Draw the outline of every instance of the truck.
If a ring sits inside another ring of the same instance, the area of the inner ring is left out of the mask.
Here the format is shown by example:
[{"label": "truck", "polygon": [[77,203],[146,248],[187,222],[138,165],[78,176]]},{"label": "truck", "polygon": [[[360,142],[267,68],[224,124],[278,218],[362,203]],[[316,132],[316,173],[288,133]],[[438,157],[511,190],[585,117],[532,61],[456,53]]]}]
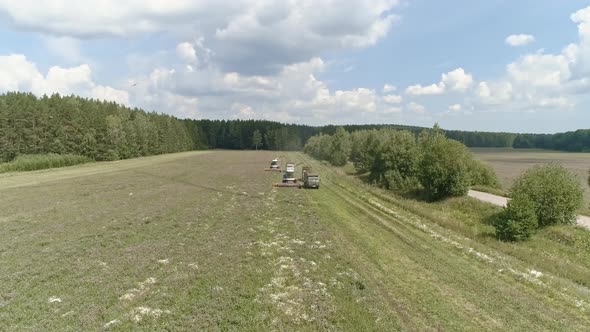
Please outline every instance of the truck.
[{"label": "truck", "polygon": [[317,174],[313,173],[311,167],[305,165],[302,169],[302,175],[303,187],[307,189],[312,188],[319,189],[320,185],[320,178],[319,174]]}]

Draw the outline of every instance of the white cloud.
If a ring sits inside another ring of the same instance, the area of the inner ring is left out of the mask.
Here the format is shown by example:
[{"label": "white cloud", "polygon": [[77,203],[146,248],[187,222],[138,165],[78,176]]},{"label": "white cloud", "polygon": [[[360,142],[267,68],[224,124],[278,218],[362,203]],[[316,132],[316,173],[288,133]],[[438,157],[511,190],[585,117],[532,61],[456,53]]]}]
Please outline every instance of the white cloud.
[{"label": "white cloud", "polygon": [[462,110],[462,106],[459,104],[456,104],[449,106],[449,111],[454,112],[460,112]]},{"label": "white cloud", "polygon": [[511,63],[507,67],[507,72],[509,76],[514,82],[539,87],[558,87],[570,79],[571,75],[567,58],[563,55],[533,54],[522,57],[519,61]]},{"label": "white cloud", "polygon": [[98,85],[92,88],[90,96],[92,98],[100,100],[113,101],[119,104],[125,105],[129,105],[129,95],[127,91],[120,90],[105,86]]},{"label": "white cloud", "polygon": [[235,114],[231,117],[234,119],[248,120],[257,119],[257,114],[253,111],[252,107],[238,103],[234,103],[232,106],[232,110]]},{"label": "white cloud", "polygon": [[534,36],[527,34],[516,34],[506,37],[505,42],[507,44],[514,47],[523,46],[533,43],[535,40]]},{"label": "white cloud", "polygon": [[398,95],[387,95],[382,97],[385,103],[392,104],[398,104],[402,102],[403,100],[402,96]]},{"label": "white cloud", "polygon": [[393,92],[397,90],[397,87],[389,84],[385,84],[382,90],[384,94],[385,93],[388,93]]},{"label": "white cloud", "polygon": [[565,46],[560,53],[547,54],[542,51],[530,54],[526,54],[506,66],[506,77],[497,80],[480,82],[475,92],[475,106],[483,109],[495,106],[496,110],[507,110],[533,112],[538,109],[561,110],[571,109],[576,105],[580,95],[588,93],[590,88],[590,6],[578,11],[571,15],[571,20],[578,25],[579,41]]},{"label": "white cloud", "polygon": [[449,90],[460,92],[464,92],[470,88],[473,84],[473,79],[472,75],[465,72],[463,68],[458,68],[454,70],[442,75],[442,79],[441,81],[446,89],[451,89]]},{"label": "white cloud", "polygon": [[191,44],[187,42],[183,42],[183,43],[178,44],[176,48],[177,55],[183,60],[190,63],[193,63],[197,61],[197,56],[196,51],[192,44]]},{"label": "white cloud", "polygon": [[480,82],[476,90],[476,95],[481,103],[492,105],[501,104],[509,102],[512,98],[513,90],[513,85],[509,82],[484,82]]},{"label": "white cloud", "polygon": [[47,94],[59,93],[63,95],[75,94],[87,97],[127,104],[129,103],[128,92],[105,86],[97,85],[92,79],[90,65],[84,64],[76,67],[64,68],[57,66],[51,67],[46,75],[41,74],[35,64],[31,62],[23,55],[18,55],[0,56],[0,92],[19,91],[24,91],[31,92],[39,96]]},{"label": "white cloud", "polygon": [[[71,0],[53,1],[21,0],[16,2],[11,0],[0,0],[0,16],[8,17],[15,27],[27,31],[35,31],[53,35],[82,38],[123,37],[135,36],[148,33],[169,32],[184,36],[198,36],[204,39],[217,56],[216,61],[224,70],[252,74],[267,74],[281,69],[283,65],[305,61],[322,53],[343,49],[368,47],[375,44],[389,33],[396,17],[391,11],[398,5],[399,0],[352,0],[344,2],[329,0],[305,1],[261,0],[221,1],[159,0],[95,0],[79,1]],[[194,59],[188,45],[183,44],[182,55]],[[195,47],[197,58],[202,59],[199,49]]]},{"label": "white cloud", "polygon": [[[338,121],[348,122],[355,121],[369,121],[370,118],[375,119],[381,114],[394,113],[399,110],[389,106],[375,90],[364,88],[358,88],[347,90],[331,90],[326,83],[317,79],[316,75],[324,70],[326,65],[321,58],[313,58],[308,61],[284,66],[276,75],[246,75],[234,72],[225,73],[219,68],[212,66],[205,68],[194,68],[193,72],[187,71],[183,65],[178,68],[157,68],[149,76],[135,78],[131,81],[145,81],[145,83],[132,91],[132,99],[146,109],[162,109],[171,114],[172,106],[160,103],[161,95],[168,94],[182,96],[199,95],[198,115],[207,118],[235,118],[244,119],[251,118],[284,121],[293,121],[317,124]],[[176,111],[175,115],[186,117]]]},{"label": "white cloud", "polygon": [[426,112],[426,110],[425,106],[422,105],[414,102],[410,102],[406,107],[408,110],[414,113],[422,114]]},{"label": "white cloud", "polygon": [[445,93],[445,88],[444,84],[440,83],[438,84],[433,84],[428,86],[416,85],[409,86],[406,90],[406,94],[417,96],[426,95],[437,95]]},{"label": "white cloud", "polygon": [[409,86],[406,90],[406,94],[417,96],[426,95],[439,95],[451,91],[460,92],[464,92],[470,88],[473,84],[473,79],[472,75],[465,72],[463,68],[457,68],[457,69],[441,75],[441,80],[439,83],[426,86],[416,85]]}]

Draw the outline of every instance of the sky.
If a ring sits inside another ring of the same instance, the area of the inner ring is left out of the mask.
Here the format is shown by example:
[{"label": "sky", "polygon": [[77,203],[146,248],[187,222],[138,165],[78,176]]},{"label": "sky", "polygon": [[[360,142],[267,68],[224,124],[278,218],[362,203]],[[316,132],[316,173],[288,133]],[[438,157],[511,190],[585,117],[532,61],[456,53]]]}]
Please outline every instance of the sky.
[{"label": "sky", "polygon": [[113,101],[132,107],[194,119],[259,119],[314,125],[337,124],[396,124],[432,126],[435,122],[448,129],[543,133],[553,133],[590,127],[590,7],[587,1],[522,0],[518,1],[418,0],[217,0],[85,0],[0,0],[0,93],[11,91],[31,92],[39,96],[56,93]]}]

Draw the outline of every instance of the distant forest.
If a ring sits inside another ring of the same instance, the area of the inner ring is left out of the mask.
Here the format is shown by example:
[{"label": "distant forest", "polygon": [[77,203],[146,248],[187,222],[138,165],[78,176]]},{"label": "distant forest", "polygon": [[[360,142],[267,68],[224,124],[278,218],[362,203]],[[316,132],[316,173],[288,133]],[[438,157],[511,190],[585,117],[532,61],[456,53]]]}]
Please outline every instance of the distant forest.
[{"label": "distant forest", "polygon": [[[146,112],[136,108],[128,108],[117,104],[72,96],[64,97],[56,94],[39,98],[29,93],[7,93],[0,96],[0,162],[9,161],[22,154],[41,154],[50,153],[83,155],[96,160],[115,160],[166,153],[204,149],[240,149],[301,150],[310,137],[320,133],[333,134],[338,126],[317,127],[258,120],[182,120],[168,115]],[[557,134],[525,134],[455,131],[448,130],[444,133],[450,138],[461,142],[470,147],[504,147],[549,149],[567,151],[590,151],[590,129]],[[417,133],[428,129],[420,127],[393,125],[349,125],[343,127],[350,132],[366,129],[381,128],[393,128]]]}]

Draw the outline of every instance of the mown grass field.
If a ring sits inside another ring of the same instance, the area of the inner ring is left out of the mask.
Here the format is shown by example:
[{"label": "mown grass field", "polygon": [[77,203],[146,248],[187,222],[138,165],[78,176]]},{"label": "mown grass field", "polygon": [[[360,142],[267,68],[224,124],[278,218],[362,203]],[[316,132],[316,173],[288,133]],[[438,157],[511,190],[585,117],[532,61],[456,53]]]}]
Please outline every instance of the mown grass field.
[{"label": "mown grass field", "polygon": [[161,330],[383,330],[435,331],[442,330],[551,330],[585,331],[590,324],[590,233],[575,227],[552,227],[525,244],[503,244],[493,239],[491,227],[485,222],[498,209],[466,198],[430,204],[397,197],[366,185],[340,169],[329,167],[297,153],[286,154],[291,160],[312,165],[322,176],[321,190],[273,189],[271,184],[280,179],[280,174],[261,171],[275,154],[267,152],[221,152],[185,153],[0,176],[0,331]]}]

